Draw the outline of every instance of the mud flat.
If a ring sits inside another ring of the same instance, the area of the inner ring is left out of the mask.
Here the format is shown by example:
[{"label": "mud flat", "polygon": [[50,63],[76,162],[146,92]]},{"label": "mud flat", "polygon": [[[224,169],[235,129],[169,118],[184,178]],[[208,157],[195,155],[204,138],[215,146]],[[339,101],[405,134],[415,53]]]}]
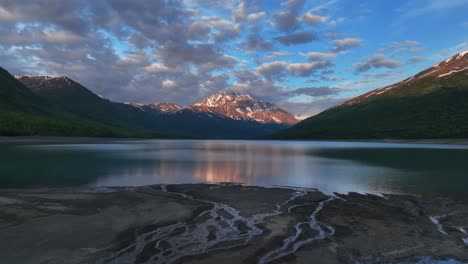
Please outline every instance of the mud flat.
[{"label": "mud flat", "polygon": [[206,184],[191,184],[187,185],[162,185],[128,188],[95,188],[8,190],[0,190],[0,259],[2,263],[439,263],[468,263],[468,205],[464,202],[457,202],[442,198],[427,200],[412,196],[392,195],[381,196],[354,194],[329,196],[312,189],[272,188],[251,187],[231,184],[212,185]]}]

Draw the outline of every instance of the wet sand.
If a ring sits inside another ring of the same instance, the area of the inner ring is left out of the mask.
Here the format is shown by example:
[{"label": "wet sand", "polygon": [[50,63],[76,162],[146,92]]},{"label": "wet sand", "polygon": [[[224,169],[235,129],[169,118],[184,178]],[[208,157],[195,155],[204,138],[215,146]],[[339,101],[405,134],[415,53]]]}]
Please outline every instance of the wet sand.
[{"label": "wet sand", "polygon": [[439,260],[449,260],[453,263],[468,263],[468,204],[441,198],[426,200],[414,196],[392,195],[379,196],[355,194],[329,196],[312,189],[270,188],[252,187],[229,184],[214,185],[204,184],[162,185],[128,188],[77,188],[63,189],[0,190],[0,258],[2,263],[232,263],[435,263]]}]

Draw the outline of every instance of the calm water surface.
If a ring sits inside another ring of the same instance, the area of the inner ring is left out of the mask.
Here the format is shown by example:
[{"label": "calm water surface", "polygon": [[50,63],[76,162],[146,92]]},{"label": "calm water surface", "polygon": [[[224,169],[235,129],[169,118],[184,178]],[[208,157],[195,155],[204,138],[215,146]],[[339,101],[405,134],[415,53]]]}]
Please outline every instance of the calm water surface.
[{"label": "calm water surface", "polygon": [[0,144],[0,188],[17,188],[71,186],[135,186],[164,183],[233,182],[266,186],[276,185],[302,187],[314,187],[326,192],[397,193],[413,193],[431,196],[440,195],[468,199],[468,145],[408,144],[337,142],[265,141],[209,141],[187,140],[121,140],[86,143],[74,142],[64,142],[6,143]]}]

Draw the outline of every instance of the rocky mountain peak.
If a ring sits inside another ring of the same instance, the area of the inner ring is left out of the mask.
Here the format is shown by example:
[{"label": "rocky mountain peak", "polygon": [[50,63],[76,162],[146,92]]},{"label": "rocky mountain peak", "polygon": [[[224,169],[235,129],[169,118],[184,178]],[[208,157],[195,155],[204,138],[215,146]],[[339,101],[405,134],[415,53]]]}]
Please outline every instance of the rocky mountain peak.
[{"label": "rocky mountain peak", "polygon": [[250,95],[242,94],[234,92],[229,91],[226,91],[214,94],[213,94],[198,102],[192,105],[195,106],[200,106],[213,107],[222,106],[228,104],[235,104],[241,101],[256,101]]},{"label": "rocky mountain peak", "polygon": [[149,104],[146,106],[165,112],[174,112],[178,111],[182,109],[182,107],[174,103],[166,102],[161,102],[157,103]]},{"label": "rocky mountain peak", "polygon": [[240,120],[253,120],[262,123],[293,124],[297,123],[298,121],[293,115],[287,112],[276,105],[258,100],[249,95],[228,91],[221,92],[211,95],[200,101],[186,108],[200,112],[207,112],[233,119]]},{"label": "rocky mountain peak", "polygon": [[28,87],[33,90],[38,90],[47,89],[45,90],[61,89],[69,87],[73,87],[80,84],[65,76],[58,76],[40,75],[36,76],[28,75],[14,75],[15,78],[24,84]]}]

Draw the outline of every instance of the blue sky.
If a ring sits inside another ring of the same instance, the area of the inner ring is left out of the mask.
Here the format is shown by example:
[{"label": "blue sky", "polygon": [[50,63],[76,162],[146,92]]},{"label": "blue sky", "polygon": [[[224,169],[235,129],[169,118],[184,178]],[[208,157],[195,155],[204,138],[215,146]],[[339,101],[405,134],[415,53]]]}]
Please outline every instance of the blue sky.
[{"label": "blue sky", "polygon": [[225,90],[233,90],[275,103],[298,115],[313,115],[346,99],[401,80],[463,50],[468,49],[468,0],[366,1],[338,0],[309,1],[301,0],[231,0],[227,1],[205,0],[163,0],[143,1],[105,0],[101,1],[55,0],[13,1],[5,0],[0,3],[0,65],[14,74],[41,74],[69,76],[100,95],[116,101],[148,103],[166,101],[187,105],[213,93]]}]

